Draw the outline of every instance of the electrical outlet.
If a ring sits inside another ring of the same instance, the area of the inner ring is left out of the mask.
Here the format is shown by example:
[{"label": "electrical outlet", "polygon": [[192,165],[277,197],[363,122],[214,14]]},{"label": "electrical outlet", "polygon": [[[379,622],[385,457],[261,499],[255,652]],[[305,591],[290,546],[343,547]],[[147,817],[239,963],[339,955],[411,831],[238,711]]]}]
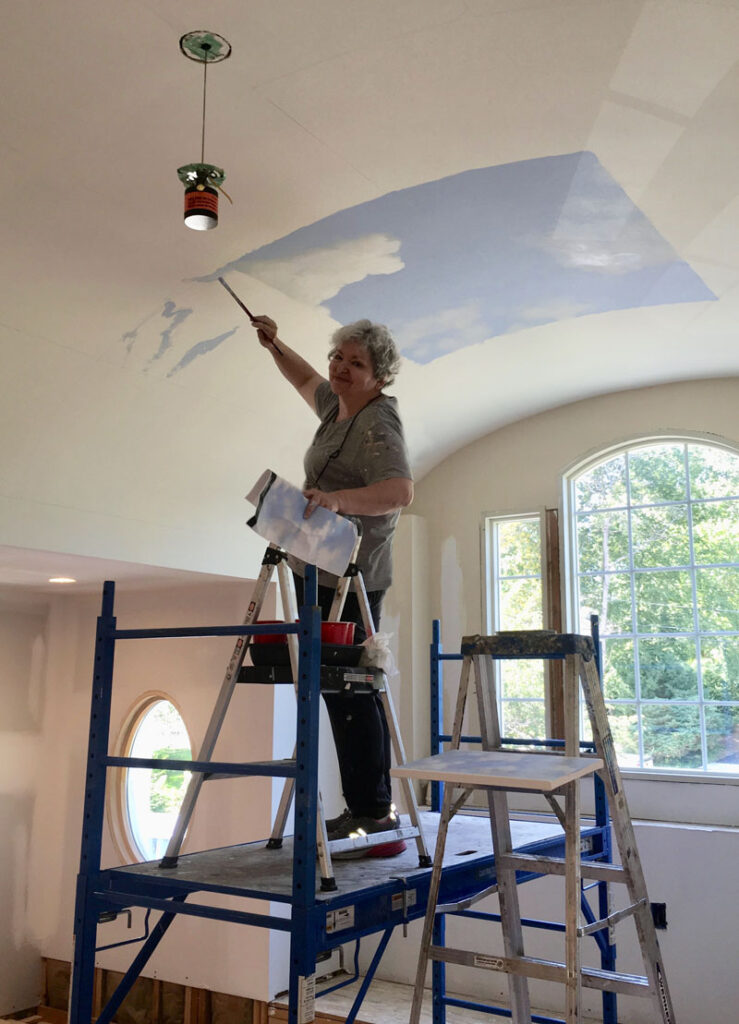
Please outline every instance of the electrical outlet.
[{"label": "electrical outlet", "polygon": [[663,930],[667,928],[666,907],[666,903],[651,902],[650,905],[651,912],[655,928]]}]

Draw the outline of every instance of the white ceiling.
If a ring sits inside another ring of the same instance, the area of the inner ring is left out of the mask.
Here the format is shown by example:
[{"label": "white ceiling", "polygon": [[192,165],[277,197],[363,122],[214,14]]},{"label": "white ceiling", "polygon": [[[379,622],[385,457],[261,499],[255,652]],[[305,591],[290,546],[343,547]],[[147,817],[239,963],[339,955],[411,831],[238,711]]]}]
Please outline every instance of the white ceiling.
[{"label": "white ceiling", "polygon": [[[248,513],[241,497],[266,465],[298,482],[312,418],[277,377],[233,303],[217,285],[198,281],[230,267],[229,280],[253,310],[275,315],[284,338],[321,366],[334,320],[325,295],[311,301],[291,282],[260,273],[248,254],[342,211],[468,171],[592,153],[599,169],[678,266],[702,287],[674,302],[649,298],[583,308],[563,293],[556,316],[534,327],[522,322],[482,338],[450,311],[445,328],[453,341],[430,362],[407,360],[396,386],[418,477],[464,444],[511,420],[598,393],[665,381],[739,374],[739,249],[739,0],[190,0],[36,0],[3,7],[3,213],[1,347],[0,543],[219,572],[231,571],[227,552]],[[206,159],[224,168],[233,206],[222,199],[218,230],[192,233],[182,225],[182,191],[175,169],[200,156],[201,69],[179,53],[178,38],[193,29],[212,29],[233,44],[231,59],[209,69]],[[430,296],[460,287],[439,233],[434,251],[445,278],[429,286]],[[367,315],[383,321],[383,277],[365,278],[377,297]],[[516,269],[515,288],[537,277],[535,264]],[[182,367],[182,358],[207,341],[201,356]],[[522,183],[516,211],[532,206]],[[568,200],[551,233],[564,230]],[[420,292],[407,298],[421,312],[425,301]],[[603,214],[592,201],[592,225]]]},{"label": "white ceiling", "polygon": [[[17,591],[28,591],[40,595],[99,592],[104,581],[111,580],[137,589],[222,581],[223,577],[108,559],[10,547],[0,545],[0,603],[14,597]],[[70,583],[53,583],[52,577],[66,577]]]}]

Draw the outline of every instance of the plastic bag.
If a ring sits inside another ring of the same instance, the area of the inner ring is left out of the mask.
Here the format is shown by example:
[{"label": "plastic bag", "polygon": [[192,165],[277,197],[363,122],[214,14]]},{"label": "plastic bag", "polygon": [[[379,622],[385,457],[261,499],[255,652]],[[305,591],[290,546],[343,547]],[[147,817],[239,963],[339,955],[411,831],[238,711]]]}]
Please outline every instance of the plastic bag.
[{"label": "plastic bag", "polygon": [[364,640],[361,645],[363,649],[359,664],[381,669],[388,677],[396,675],[398,671],[390,645],[392,634],[376,633]]}]

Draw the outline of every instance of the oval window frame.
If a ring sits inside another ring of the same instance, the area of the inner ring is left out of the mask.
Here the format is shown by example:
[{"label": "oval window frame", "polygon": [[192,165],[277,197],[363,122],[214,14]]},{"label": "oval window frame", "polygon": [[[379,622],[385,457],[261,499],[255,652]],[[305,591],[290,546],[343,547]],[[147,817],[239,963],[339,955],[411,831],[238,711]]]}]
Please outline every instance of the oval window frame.
[{"label": "oval window frame", "polygon": [[[127,776],[128,768],[121,766],[110,769],[111,775],[107,805],[107,819],[112,840],[118,854],[125,860],[132,863],[144,863],[147,859],[139,848],[131,826],[127,800]],[[138,729],[143,719],[155,704],[165,701],[173,706],[182,721],[190,742],[190,749],[192,753],[192,741],[189,728],[181,707],[171,695],[161,690],[151,690],[140,694],[132,704],[124,716],[115,747],[115,755],[122,757],[130,756],[130,750]]]}]

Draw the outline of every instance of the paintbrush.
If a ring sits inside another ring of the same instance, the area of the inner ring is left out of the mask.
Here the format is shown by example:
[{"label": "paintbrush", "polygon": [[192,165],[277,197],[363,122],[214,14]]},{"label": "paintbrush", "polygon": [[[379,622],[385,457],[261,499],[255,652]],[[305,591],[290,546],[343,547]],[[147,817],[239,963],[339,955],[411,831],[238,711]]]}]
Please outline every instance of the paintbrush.
[{"label": "paintbrush", "polygon": [[[248,308],[240,299],[228,284],[223,277],[218,276],[218,280],[228,292],[239,306],[247,315],[252,323],[254,323],[254,317]],[[282,355],[282,351],[272,339],[270,343],[279,354]]]}]

